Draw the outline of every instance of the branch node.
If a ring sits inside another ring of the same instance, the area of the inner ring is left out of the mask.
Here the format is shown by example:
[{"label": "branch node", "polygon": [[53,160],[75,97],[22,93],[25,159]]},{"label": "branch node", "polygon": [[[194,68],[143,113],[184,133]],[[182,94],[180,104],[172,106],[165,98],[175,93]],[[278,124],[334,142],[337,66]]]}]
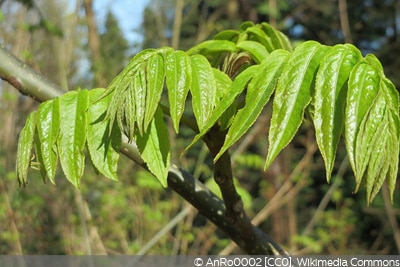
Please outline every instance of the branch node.
[{"label": "branch node", "polygon": [[242,212],[243,210],[243,203],[239,196],[238,195],[238,199],[231,207],[232,211],[238,214]]}]

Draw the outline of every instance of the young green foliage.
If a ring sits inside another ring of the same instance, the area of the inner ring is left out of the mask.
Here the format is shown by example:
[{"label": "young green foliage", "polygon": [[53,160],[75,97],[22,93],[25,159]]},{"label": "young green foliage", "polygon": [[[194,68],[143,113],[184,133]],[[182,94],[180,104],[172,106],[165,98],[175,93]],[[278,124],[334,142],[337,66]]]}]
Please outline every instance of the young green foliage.
[{"label": "young green foliage", "polygon": [[[137,54],[106,89],[84,90],[68,93],[57,99],[42,104],[37,112],[29,116],[26,125],[21,132],[18,149],[17,172],[20,182],[25,185],[30,161],[30,151],[35,148],[37,161],[43,175],[53,181],[58,158],[67,177],[77,187],[83,172],[84,160],[83,150],[87,147],[95,167],[105,176],[116,179],[116,169],[121,132],[125,133],[129,140],[135,140],[146,165],[162,184],[166,187],[170,158],[170,149],[164,115],[169,115],[177,134],[183,122],[197,133],[189,147],[202,138],[213,128],[225,134],[224,144],[214,160],[218,158],[231,147],[249,130],[272,97],[273,108],[268,137],[269,145],[264,167],[268,167],[296,134],[307,112],[314,124],[317,142],[325,164],[327,181],[333,170],[336,151],[341,138],[344,138],[350,164],[354,172],[356,189],[365,184],[368,203],[372,200],[387,178],[391,196],[394,190],[397,175],[400,137],[399,96],[395,87],[385,76],[382,66],[377,58],[371,55],[363,57],[357,48],[349,44],[330,47],[311,41],[302,43],[293,50],[286,36],[266,23],[256,24],[247,21],[237,30],[222,31],[211,40],[199,44],[186,52],[169,48],[147,49]],[[162,98],[164,89],[167,93],[168,100]]]},{"label": "young green foliage", "polygon": [[269,135],[269,148],[265,165],[267,169],[278,154],[292,139],[303,121],[303,117],[305,109],[311,101],[312,97],[312,88],[314,81],[315,74],[318,69],[319,63],[324,56],[328,48],[313,41],[309,41],[298,46],[290,56],[284,68],[277,84],[273,106],[273,110]]},{"label": "young green foliage", "polygon": [[49,180],[53,183],[55,183],[54,179],[56,172],[58,156],[56,143],[60,129],[60,112],[59,99],[55,99],[54,101],[50,102],[43,103],[39,108],[37,112],[37,132],[39,141],[41,146],[40,151],[42,151],[43,165],[44,169],[48,176]]},{"label": "young green foliage", "polygon": [[361,59],[361,52],[352,45],[346,44],[344,45],[337,45],[331,48],[321,62],[319,68],[316,78],[315,87],[315,94],[313,99],[314,111],[314,116],[313,120],[315,125],[316,137],[319,147],[325,163],[327,180],[330,181],[331,174],[333,169],[336,151],[344,126],[344,113],[346,101],[347,89],[347,82],[351,71],[354,67]]},{"label": "young green foliage", "polygon": [[36,120],[37,112],[35,111],[30,113],[26,121],[25,125],[21,130],[18,142],[17,155],[16,169],[16,173],[20,186],[25,186],[27,183],[28,173],[29,167],[31,163],[32,157],[32,150],[34,142],[36,126]]},{"label": "young green foliage", "polygon": [[[85,156],[84,149],[88,149],[93,163],[97,170],[103,175],[112,179],[117,179],[116,171],[119,154],[119,145],[121,141],[120,131],[115,127],[109,131],[113,134],[108,136],[108,123],[102,121],[110,100],[109,96],[96,103],[94,102],[104,93],[104,89],[94,89],[92,90],[82,90],[69,92],[57,98],[42,103],[37,112],[33,112],[28,118],[26,124],[21,132],[18,144],[17,169],[17,176],[21,185],[26,185],[29,164],[39,166],[43,179],[49,178],[50,182],[55,183],[54,179],[58,160],[59,160],[64,173],[67,178],[74,186],[79,187],[84,170],[85,162]],[[38,163],[31,163],[33,146],[35,149],[35,156]]]}]

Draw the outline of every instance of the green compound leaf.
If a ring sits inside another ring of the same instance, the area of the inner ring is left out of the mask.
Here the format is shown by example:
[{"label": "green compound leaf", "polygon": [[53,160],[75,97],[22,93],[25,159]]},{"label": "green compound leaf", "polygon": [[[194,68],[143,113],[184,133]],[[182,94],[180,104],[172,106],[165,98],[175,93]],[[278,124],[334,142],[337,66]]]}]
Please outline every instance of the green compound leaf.
[{"label": "green compound leaf", "polygon": [[285,62],[290,52],[283,50],[276,50],[268,56],[258,71],[249,84],[247,89],[246,100],[244,107],[238,111],[227,134],[224,144],[217,156],[215,157],[214,161],[216,160],[244,134],[248,131],[248,129],[252,126],[266,104],[269,100],[273,92]]},{"label": "green compound leaf", "polygon": [[166,82],[170,107],[170,114],[176,134],[179,130],[179,123],[183,114],[185,106],[185,102],[191,85],[191,72],[192,74],[190,57],[186,53],[182,51],[176,51],[167,55],[165,64],[166,70]]},{"label": "green compound leaf", "polygon": [[57,142],[61,166],[67,178],[75,187],[79,188],[80,184],[80,180],[83,174],[85,163],[85,158],[84,151],[86,139],[86,134],[87,116],[86,111],[88,107],[89,99],[87,90],[83,90],[79,91],[75,91],[66,93],[59,99],[60,111],[60,131]]},{"label": "green compound leaf", "polygon": [[192,82],[192,85],[190,89],[192,96],[192,106],[193,110],[199,130],[201,131],[209,118],[215,106],[216,102],[216,98],[217,92],[216,83],[214,77],[213,69],[205,57],[200,55],[191,56]]},{"label": "green compound leaf", "polygon": [[331,48],[322,60],[316,77],[314,103],[314,115],[313,117],[317,142],[325,163],[326,173],[326,177],[329,183],[333,167],[337,148],[344,126],[344,113],[346,101],[347,87],[347,82],[351,71],[357,62],[361,61],[361,54],[358,49],[351,45],[337,45]]},{"label": "green compound leaf", "polygon": [[[108,121],[104,120],[107,108],[112,96],[110,95],[98,101],[96,100],[104,93],[104,89],[97,89],[89,90],[89,107],[87,111],[87,147],[93,164],[98,171],[104,176],[117,181],[117,165],[119,157],[119,151],[121,140],[121,132],[115,123],[111,126]],[[109,130],[110,126],[112,130]]]},{"label": "green compound leaf", "polygon": [[40,144],[41,148],[40,150],[45,173],[46,173],[50,181],[54,184],[55,182],[54,178],[56,173],[58,158],[58,153],[56,144],[59,132],[60,124],[59,98],[55,98],[54,100],[43,102],[45,103],[41,104],[37,112],[37,131]]},{"label": "green compound leaf", "polygon": [[[144,117],[145,112],[146,96],[144,89],[146,88],[146,63],[151,57],[158,53],[168,52],[171,48],[162,48],[158,49],[147,49],[142,51],[135,55],[125,68],[113,80],[107,88],[104,93],[97,101],[112,94],[112,98],[109,106],[107,110],[107,119],[109,119],[112,126],[116,119],[121,130],[125,130],[126,125],[128,129],[128,137],[132,139],[137,117],[140,119],[138,124],[140,131],[143,131],[145,118]],[[134,101],[127,102],[127,97]],[[124,110],[126,105],[129,105],[128,110]]]},{"label": "green compound leaf", "polygon": [[359,131],[361,123],[375,99],[379,89],[380,77],[379,71],[365,61],[362,61],[355,66],[350,75],[348,83],[348,87],[347,100],[345,112],[345,138],[347,151],[350,164],[355,173],[356,189],[357,190],[363,178],[362,174],[358,172],[359,168],[356,167],[356,154],[355,156],[356,141]]},{"label": "green compound leaf", "polygon": [[302,122],[305,109],[311,101],[311,90],[315,75],[321,60],[325,54],[328,48],[314,41],[310,41],[299,45],[291,55],[283,70],[276,89],[273,105],[273,110],[269,135],[269,147],[265,166],[265,170],[269,166],[278,154],[291,140],[294,136]]},{"label": "green compound leaf", "polygon": [[36,125],[36,120],[37,112],[31,112],[27,118],[25,125],[22,129],[19,137],[17,149],[16,168],[16,173],[18,181],[20,186],[26,186],[27,182],[28,170],[31,162],[32,150],[34,142],[35,137]]},{"label": "green compound leaf", "polygon": [[151,172],[160,182],[164,187],[167,187],[167,180],[168,172],[170,165],[170,149],[167,129],[165,123],[163,119],[163,114],[160,108],[158,108],[155,114],[153,121],[151,122],[147,132],[145,132],[143,136],[138,133],[136,135],[135,140],[142,157],[147,166]]}]

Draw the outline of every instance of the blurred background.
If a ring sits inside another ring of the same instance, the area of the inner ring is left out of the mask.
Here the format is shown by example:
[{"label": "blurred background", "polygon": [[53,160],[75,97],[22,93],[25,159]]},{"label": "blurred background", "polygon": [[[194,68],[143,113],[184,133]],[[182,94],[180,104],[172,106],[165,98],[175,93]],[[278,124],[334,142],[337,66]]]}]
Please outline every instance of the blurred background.
[{"label": "blurred background", "polygon": [[[0,0],[0,44],[48,78],[66,89],[105,87],[135,53],[145,48],[171,46],[177,49],[186,49],[222,30],[237,27],[244,21],[267,22],[287,34],[294,44],[307,40],[315,40],[324,44],[353,43],[365,54],[374,53],[383,63],[387,75],[399,88],[400,82],[400,1],[390,0],[191,0]],[[230,240],[171,190],[162,188],[152,176],[125,158],[120,159],[119,182],[111,181],[98,175],[88,164],[80,191],[76,189],[59,174],[55,184],[43,183],[37,171],[31,170],[27,188],[18,188],[14,169],[17,138],[27,116],[39,103],[22,95],[6,83],[0,81],[0,254],[130,254],[143,253],[163,255],[194,254],[243,253],[230,244]],[[248,213],[258,225],[293,254],[396,254],[400,253],[399,206],[399,192],[395,193],[394,205],[390,204],[389,196],[384,189],[370,206],[366,205],[364,189],[354,195],[355,186],[343,143],[339,145],[333,179],[329,185],[326,181],[322,158],[317,149],[311,124],[306,120],[296,138],[280,155],[267,172],[262,172],[267,146],[267,135],[270,111],[268,106],[249,133],[232,150],[234,171]],[[212,179],[211,161],[205,148],[199,143],[182,159],[179,154],[191,140],[193,132],[184,130],[176,137],[171,129],[172,159],[212,188],[216,187]],[[165,229],[178,214],[184,215],[150,247],[149,242],[160,230]]]}]

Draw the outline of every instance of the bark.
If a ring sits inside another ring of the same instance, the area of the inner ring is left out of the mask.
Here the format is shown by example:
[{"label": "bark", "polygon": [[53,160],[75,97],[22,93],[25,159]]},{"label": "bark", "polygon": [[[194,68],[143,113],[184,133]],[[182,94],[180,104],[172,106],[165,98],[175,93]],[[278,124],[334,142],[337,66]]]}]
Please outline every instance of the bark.
[{"label": "bark", "polygon": [[[216,225],[223,231],[245,251],[249,254],[276,254],[287,255],[288,253],[277,244],[265,233],[259,228],[252,224],[240,205],[241,201],[234,187],[230,185],[232,177],[229,154],[225,154],[220,160],[216,162],[215,171],[216,178],[219,182],[226,198],[225,203],[208,189],[207,187],[185,170],[173,165],[169,168],[168,182],[168,186],[180,195],[195,207],[202,214]],[[50,82],[43,77],[37,74],[30,68],[8,52],[2,47],[0,47],[0,78],[10,83],[23,94],[31,97],[39,101],[43,101],[54,98],[61,95],[65,92],[62,88]],[[146,168],[135,145],[124,141],[121,146],[121,152],[138,164]],[[215,154],[217,149],[222,145],[220,140],[215,143],[211,143],[211,137],[208,141],[208,145],[212,154]]]}]

